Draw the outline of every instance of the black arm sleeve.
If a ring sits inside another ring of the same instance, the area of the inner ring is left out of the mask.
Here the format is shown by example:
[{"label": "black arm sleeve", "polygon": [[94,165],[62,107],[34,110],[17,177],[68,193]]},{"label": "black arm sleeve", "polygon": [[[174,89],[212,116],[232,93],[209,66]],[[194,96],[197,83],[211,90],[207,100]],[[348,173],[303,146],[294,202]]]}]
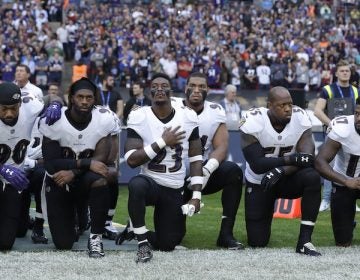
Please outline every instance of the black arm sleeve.
[{"label": "black arm sleeve", "polygon": [[43,138],[42,149],[43,156],[44,162],[44,166],[46,170],[49,174],[53,174],[61,170],[66,170],[77,169],[77,161],[74,159],[62,159],[61,150],[60,144],[56,141],[50,139],[44,136]]},{"label": "black arm sleeve", "polygon": [[251,170],[255,172],[257,174],[261,174],[266,172],[276,167],[284,166],[285,165],[285,161],[283,157],[277,157],[279,158],[271,157],[265,157],[265,155],[262,146],[258,143],[253,143],[243,149],[243,153],[246,160],[250,166]]}]

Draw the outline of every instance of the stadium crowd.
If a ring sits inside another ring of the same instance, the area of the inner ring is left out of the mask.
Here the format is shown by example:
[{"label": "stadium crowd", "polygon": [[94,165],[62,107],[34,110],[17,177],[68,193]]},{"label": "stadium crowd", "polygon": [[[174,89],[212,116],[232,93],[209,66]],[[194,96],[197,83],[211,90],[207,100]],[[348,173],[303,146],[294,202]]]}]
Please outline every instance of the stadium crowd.
[{"label": "stadium crowd", "polygon": [[71,55],[76,61],[81,60],[88,66],[89,77],[96,82],[101,78],[102,73],[110,72],[116,77],[118,85],[125,86],[140,77],[146,83],[155,72],[163,72],[169,75],[177,89],[182,91],[187,77],[192,72],[200,71],[206,74],[211,88],[221,88],[230,83],[239,87],[268,89],[270,85],[318,89],[323,85],[331,82],[331,74],[337,61],[345,57],[354,67],[354,76],[360,61],[360,41],[357,27],[359,22],[359,10],[355,8],[346,15],[344,9],[333,7],[329,1],[302,1],[296,2],[275,0],[272,10],[264,10],[255,5],[240,1],[229,1],[226,6],[208,5],[207,1],[193,5],[178,4],[174,5],[164,4],[160,1],[153,1],[148,5],[122,6],[110,3],[73,6],[68,12],[65,27],[68,31],[68,45]]},{"label": "stadium crowd", "polygon": [[[262,9],[254,4],[235,1],[193,4],[165,4],[162,0],[143,5],[119,5],[112,3],[93,4],[86,1],[67,6],[65,20],[56,30],[52,30],[48,21],[59,19],[62,9],[59,1],[49,1],[44,5],[37,1],[20,1],[1,7],[1,49],[0,124],[6,133],[0,137],[1,144],[7,147],[0,166],[3,188],[0,197],[1,201],[16,200],[16,205],[0,204],[0,248],[5,251],[11,248],[16,236],[25,236],[29,221],[28,206],[22,201],[27,192],[29,172],[40,164],[45,178],[48,221],[55,246],[59,249],[71,249],[76,239],[90,226],[88,249],[90,257],[104,257],[102,237],[114,240],[119,244],[135,237],[138,241],[137,262],[145,262],[151,259],[153,248],[171,252],[185,235],[185,217],[200,211],[202,196],[222,190],[222,222],[216,245],[230,249],[243,249],[244,245],[233,237],[233,229],[241,197],[243,176],[246,180],[245,209],[248,244],[253,247],[264,247],[269,243],[273,206],[276,198],[302,198],[302,216],[296,253],[321,256],[311,241],[321,199],[320,175],[313,166],[316,161],[322,175],[334,182],[333,187],[346,187],[357,190],[337,198],[341,203],[350,198],[352,205],[346,210],[346,233],[336,224],[337,245],[346,246],[351,244],[356,199],[360,190],[357,162],[343,146],[348,143],[338,135],[345,131],[358,144],[360,106],[358,97],[360,53],[360,41],[357,28],[360,18],[359,9],[347,10],[330,6],[328,1],[302,1],[298,2],[274,1],[272,9]],[[334,86],[321,94],[326,104],[340,92],[342,98],[350,96],[353,116],[331,121],[327,116],[323,122],[329,127],[337,125],[331,135],[336,144],[326,140],[331,157],[315,158],[310,119],[305,111],[293,105],[288,88],[318,90],[329,83]],[[120,119],[123,115],[123,100],[113,87],[132,87],[135,91],[131,101],[136,110],[125,109],[128,120],[125,160],[131,168],[141,166],[141,173],[129,181],[129,223],[120,235],[112,225],[118,193],[117,183]],[[65,61],[70,61],[85,70],[84,77],[76,77],[69,88],[68,105],[53,94],[46,109],[42,101],[42,93],[36,96],[34,88],[24,91],[30,80],[43,89],[61,84]],[[228,146],[227,117],[240,125],[244,156],[247,162],[245,174],[234,162],[226,161]],[[240,122],[241,106],[235,100],[236,92],[243,88],[269,90],[267,107],[250,110]],[[32,233],[34,243],[47,243],[43,228],[44,217],[39,202],[39,183],[35,189],[38,223]],[[206,101],[209,89],[226,88],[223,106]],[[146,205],[155,205],[155,232],[146,229],[144,217]],[[342,166],[333,171],[328,162],[345,160],[335,156],[340,151],[346,154],[345,162],[352,165],[351,174]],[[152,102],[144,100],[143,85],[149,85]],[[31,132],[34,126],[43,140],[43,148]],[[184,99],[171,98],[172,89],[184,93]],[[16,222],[20,215],[24,232],[19,233]],[[355,124],[355,131],[351,125],[338,130],[338,125],[346,122]],[[6,223],[11,223],[11,236],[6,234]],[[184,179],[188,187],[188,194],[183,196]],[[36,148],[36,158],[28,154]],[[37,119],[41,111],[47,118]],[[356,147],[351,153],[358,154]],[[291,190],[285,187],[294,184]]]}]

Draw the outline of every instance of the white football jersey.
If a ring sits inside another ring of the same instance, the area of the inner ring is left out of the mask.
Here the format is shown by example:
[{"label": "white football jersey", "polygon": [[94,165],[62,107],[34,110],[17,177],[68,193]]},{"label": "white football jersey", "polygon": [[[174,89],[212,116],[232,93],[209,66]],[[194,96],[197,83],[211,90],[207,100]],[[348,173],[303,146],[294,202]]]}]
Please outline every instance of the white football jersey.
[{"label": "white football jersey", "polygon": [[54,141],[58,141],[62,149],[63,158],[79,159],[92,157],[95,148],[98,141],[110,134],[115,130],[116,123],[110,110],[102,107],[95,107],[92,111],[92,119],[86,128],[82,130],[79,130],[72,126],[65,114],[67,107],[62,107],[62,116],[57,122],[50,126],[46,125],[44,118],[40,122],[39,131],[46,137]]},{"label": "white football jersey", "polygon": [[[204,101],[204,108],[202,112],[198,115],[199,123],[199,134],[201,139],[203,151],[203,160],[205,161],[208,157],[212,150],[212,141],[215,134],[220,124],[226,123],[226,115],[224,110],[222,106],[216,103],[208,101]],[[184,106],[182,98],[172,97],[171,96],[171,100],[173,107],[180,106]]]},{"label": "white football jersey", "polygon": [[360,166],[359,162],[360,154],[360,136],[355,129],[354,122],[354,115],[350,115],[348,116],[339,116],[332,120],[332,125],[330,133],[328,135],[329,138],[341,144],[341,148],[340,149],[335,157],[334,166],[334,171],[335,171],[349,178],[354,177],[360,177]]},{"label": "white football jersey", "polygon": [[19,114],[17,122],[14,126],[9,126],[0,121],[0,164],[7,164],[22,168],[24,159],[26,154],[27,147],[30,142],[31,137],[31,133],[36,119],[43,108],[43,104],[36,98],[31,98],[27,97],[26,99],[22,97],[22,103],[19,110]]},{"label": "white football jersey", "polygon": [[128,124],[128,128],[132,129],[142,138],[144,147],[153,143],[161,137],[165,128],[171,127],[173,128],[180,126],[179,131],[186,131],[182,144],[172,148],[168,146],[161,150],[155,158],[141,166],[141,173],[150,177],[160,185],[176,189],[182,187],[184,183],[185,173],[185,162],[184,158],[188,159],[189,139],[192,132],[198,125],[198,118],[195,112],[186,106],[179,106],[175,108],[175,114],[169,122],[165,123],[161,122],[154,114],[150,106],[136,108],[129,113]]},{"label": "white football jersey", "polygon": [[[305,111],[297,106],[293,106],[292,116],[290,121],[286,126],[282,132],[278,133],[273,127],[267,114],[268,109],[263,107],[250,109],[243,118],[240,130],[247,134],[254,136],[257,139],[264,150],[266,157],[277,157],[287,155],[294,153],[298,141],[304,132],[308,129],[312,127],[309,117]],[[255,184],[260,184],[264,174],[257,174],[252,171],[248,163],[246,162],[245,176],[248,181]]]}]

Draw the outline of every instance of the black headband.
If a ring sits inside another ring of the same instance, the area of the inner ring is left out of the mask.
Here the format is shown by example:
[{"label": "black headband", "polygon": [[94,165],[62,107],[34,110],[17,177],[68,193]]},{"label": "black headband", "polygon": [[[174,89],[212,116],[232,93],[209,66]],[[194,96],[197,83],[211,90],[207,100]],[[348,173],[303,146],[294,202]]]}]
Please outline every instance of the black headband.
[{"label": "black headband", "polygon": [[75,94],[76,91],[83,89],[87,89],[93,92],[94,94],[95,95],[97,88],[93,82],[87,78],[85,78],[83,77],[72,84],[71,88],[71,92],[70,92],[72,95]]}]

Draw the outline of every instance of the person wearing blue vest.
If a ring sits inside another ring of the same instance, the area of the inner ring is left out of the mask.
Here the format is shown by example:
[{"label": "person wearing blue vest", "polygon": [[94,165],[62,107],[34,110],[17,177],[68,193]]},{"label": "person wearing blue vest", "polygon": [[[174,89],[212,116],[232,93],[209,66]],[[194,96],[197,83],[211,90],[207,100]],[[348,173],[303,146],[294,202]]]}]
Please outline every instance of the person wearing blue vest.
[{"label": "person wearing blue vest", "polygon": [[[314,114],[322,123],[326,128],[331,128],[331,119],[339,115],[350,115],[354,113],[355,101],[359,96],[358,89],[350,84],[350,79],[351,73],[350,64],[345,60],[341,60],[336,64],[336,69],[335,76],[337,77],[337,81],[329,85],[324,86],[321,93],[319,98],[316,103],[314,110]],[[320,211],[324,211],[330,208],[331,186],[331,182],[324,179],[323,198],[319,210]],[[345,107],[338,107],[334,106],[332,111],[329,107],[330,102],[334,102],[337,100],[341,100],[345,101],[347,100],[350,102],[342,103]],[[346,107],[350,104],[350,109]]]}]

